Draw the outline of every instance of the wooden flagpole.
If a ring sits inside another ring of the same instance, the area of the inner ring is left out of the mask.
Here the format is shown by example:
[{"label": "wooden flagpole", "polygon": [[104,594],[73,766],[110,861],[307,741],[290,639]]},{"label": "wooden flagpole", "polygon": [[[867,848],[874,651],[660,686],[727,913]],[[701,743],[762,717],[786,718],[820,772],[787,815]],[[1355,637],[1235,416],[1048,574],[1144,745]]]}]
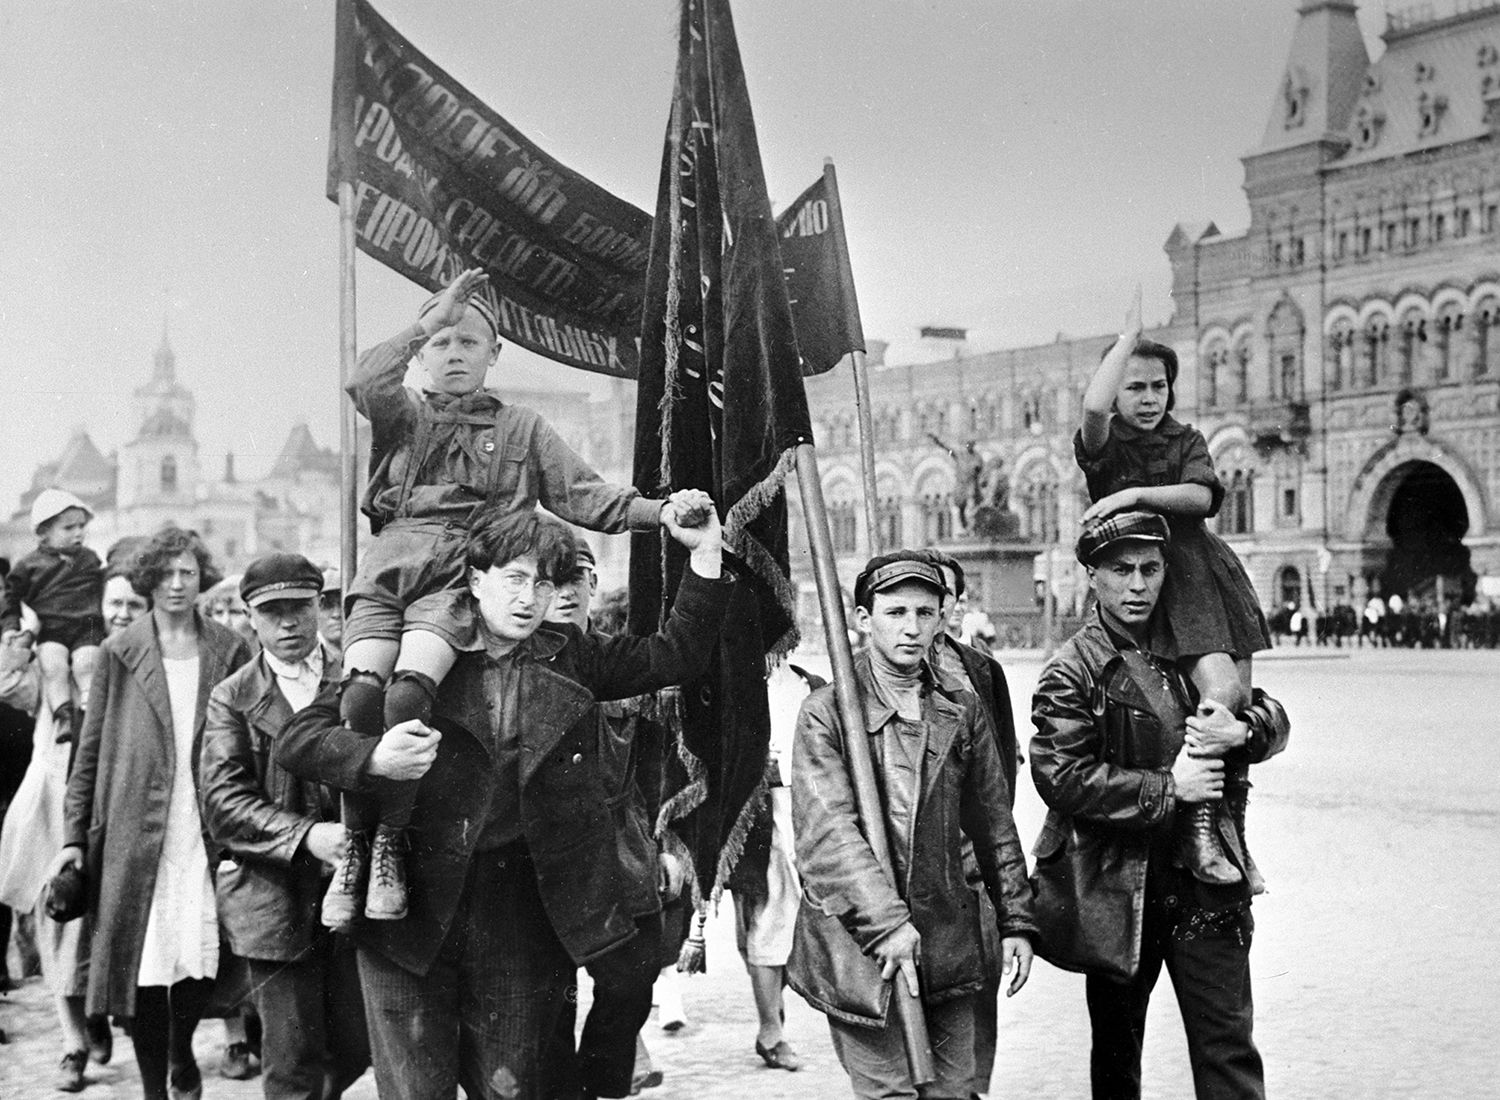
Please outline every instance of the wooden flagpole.
[{"label": "wooden flagpole", "polygon": [[841,294],[846,307],[849,330],[855,346],[852,352],[853,372],[868,544],[872,556],[883,552],[876,517],[877,496],[872,421],[862,326],[844,228],[835,168],[832,158],[825,158],[824,173],[828,198],[830,222],[835,238]]},{"label": "wooden flagpole", "polygon": [[[811,444],[803,443],[796,448],[796,463],[804,517],[807,526],[841,726],[844,731],[845,758],[855,794],[857,809],[865,836],[883,873],[895,883],[883,808],[875,778],[873,761],[865,731],[864,709],[855,672],[815,451]],[[891,993],[890,1008],[901,1028],[914,1085],[935,1081],[933,1058],[920,996],[900,978]]]},{"label": "wooden flagpole", "polygon": [[353,92],[356,39],[355,14],[353,0],[338,0],[334,94],[334,156],[341,167],[338,187],[340,267],[340,339],[339,346],[340,414],[340,567],[343,590],[348,592],[356,573],[358,529],[358,477],[357,412],[347,390],[357,362],[355,268],[356,251],[354,165],[354,97]]}]

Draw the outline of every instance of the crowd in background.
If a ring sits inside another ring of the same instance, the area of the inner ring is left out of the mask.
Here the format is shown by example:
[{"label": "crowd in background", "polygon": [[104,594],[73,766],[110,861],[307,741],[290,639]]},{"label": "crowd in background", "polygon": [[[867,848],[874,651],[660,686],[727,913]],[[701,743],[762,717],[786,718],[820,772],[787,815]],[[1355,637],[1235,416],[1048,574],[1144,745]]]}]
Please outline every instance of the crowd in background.
[{"label": "crowd in background", "polygon": [[1466,604],[1456,600],[1441,604],[1431,596],[1402,597],[1394,594],[1389,600],[1374,595],[1361,610],[1341,601],[1323,615],[1290,601],[1268,618],[1277,643],[1295,646],[1301,645],[1423,649],[1493,649],[1500,645],[1500,605],[1481,596]]}]

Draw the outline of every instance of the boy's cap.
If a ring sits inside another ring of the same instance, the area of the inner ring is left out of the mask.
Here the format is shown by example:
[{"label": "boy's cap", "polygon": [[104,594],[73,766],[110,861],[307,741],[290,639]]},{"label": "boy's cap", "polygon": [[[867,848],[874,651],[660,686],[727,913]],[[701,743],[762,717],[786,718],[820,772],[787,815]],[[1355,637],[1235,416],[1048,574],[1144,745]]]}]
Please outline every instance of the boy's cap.
[{"label": "boy's cap", "polygon": [[[493,307],[488,299],[479,294],[475,294],[468,298],[466,304],[477,311],[491,330],[493,336],[499,340],[498,320]],[[441,291],[428,299],[419,307],[418,314],[419,320],[436,307],[443,294]]]},{"label": "boy's cap", "polygon": [[252,607],[271,600],[286,599],[312,599],[317,597],[323,589],[323,573],[302,555],[287,553],[274,553],[255,560],[247,569],[240,583],[240,593],[246,604]]},{"label": "boy's cap", "polygon": [[575,533],[576,555],[578,569],[586,568],[597,571],[596,559],[589,544],[583,536]]},{"label": "boy's cap", "polygon": [[1170,542],[1170,529],[1166,519],[1157,513],[1140,511],[1120,512],[1093,521],[1084,527],[1076,545],[1076,560],[1087,566],[1093,564],[1104,550],[1117,543],[1124,541],[1151,542],[1165,547]]},{"label": "boy's cap", "polygon": [[946,594],[948,590],[942,575],[936,567],[925,562],[902,558],[877,565],[878,559],[873,559],[859,575],[855,583],[855,603],[861,606],[876,593],[906,582],[915,582],[927,585],[940,594]]},{"label": "boy's cap", "polygon": [[342,592],[341,573],[339,567],[328,567],[322,571],[323,586],[322,590],[323,594],[338,594]]},{"label": "boy's cap", "polygon": [[73,508],[81,509],[90,520],[94,517],[93,511],[76,495],[61,489],[49,488],[38,494],[31,507],[31,524],[34,531]]}]

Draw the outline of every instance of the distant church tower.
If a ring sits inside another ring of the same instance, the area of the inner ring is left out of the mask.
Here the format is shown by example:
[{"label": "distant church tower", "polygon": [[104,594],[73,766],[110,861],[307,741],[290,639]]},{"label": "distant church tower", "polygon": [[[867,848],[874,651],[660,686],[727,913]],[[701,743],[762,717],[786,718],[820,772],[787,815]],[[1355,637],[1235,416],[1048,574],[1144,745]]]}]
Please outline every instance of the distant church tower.
[{"label": "distant church tower", "polygon": [[193,436],[194,400],[191,392],[177,381],[174,354],[164,325],[162,342],[155,355],[153,372],[149,381],[134,391],[133,400],[137,429],[135,437],[120,448],[117,506],[122,512],[145,508],[161,511],[163,520],[174,518],[178,509],[183,509],[184,521],[195,500],[199,479],[197,443]]}]

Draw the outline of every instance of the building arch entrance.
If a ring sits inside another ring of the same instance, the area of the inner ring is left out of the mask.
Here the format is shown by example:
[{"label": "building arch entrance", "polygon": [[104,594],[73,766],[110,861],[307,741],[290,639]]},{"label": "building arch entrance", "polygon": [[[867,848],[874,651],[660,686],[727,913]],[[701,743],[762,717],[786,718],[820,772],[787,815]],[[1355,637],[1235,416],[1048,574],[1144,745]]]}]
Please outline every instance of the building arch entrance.
[{"label": "building arch entrance", "polygon": [[1475,575],[1470,566],[1470,550],[1462,543],[1471,523],[1463,492],[1449,473],[1433,462],[1414,460],[1400,464],[1388,472],[1372,495],[1367,533],[1368,543],[1385,548],[1385,562],[1377,565],[1372,581],[1380,592],[1410,597],[1436,596],[1440,585],[1445,600],[1460,598],[1466,603],[1473,599]]}]

